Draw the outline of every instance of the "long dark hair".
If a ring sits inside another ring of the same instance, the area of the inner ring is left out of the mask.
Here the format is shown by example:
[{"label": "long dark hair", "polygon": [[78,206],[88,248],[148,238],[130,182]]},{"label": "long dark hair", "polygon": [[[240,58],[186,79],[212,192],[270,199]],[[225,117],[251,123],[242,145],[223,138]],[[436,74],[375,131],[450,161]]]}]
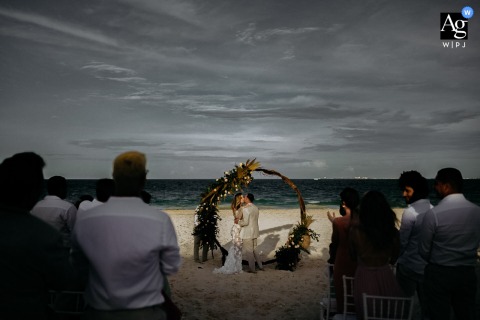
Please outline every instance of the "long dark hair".
[{"label": "long dark hair", "polygon": [[369,191],[361,199],[358,212],[358,216],[360,224],[360,228],[364,231],[367,237],[376,248],[386,248],[394,244],[398,231],[396,228],[398,221],[395,213],[390,206],[384,195],[378,191]]},{"label": "long dark hair", "polygon": [[238,210],[239,209],[241,205],[241,201],[238,200],[238,197],[242,195],[242,193],[236,193],[233,198],[232,200],[231,207],[233,214],[235,215],[236,210]]}]

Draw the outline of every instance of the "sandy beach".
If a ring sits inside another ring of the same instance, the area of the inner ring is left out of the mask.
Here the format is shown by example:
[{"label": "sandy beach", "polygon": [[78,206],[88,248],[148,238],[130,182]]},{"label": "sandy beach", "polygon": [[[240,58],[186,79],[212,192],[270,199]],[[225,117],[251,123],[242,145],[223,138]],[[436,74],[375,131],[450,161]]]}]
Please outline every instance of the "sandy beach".
[{"label": "sandy beach", "polygon": [[[301,260],[295,272],[275,270],[275,263],[265,265],[266,271],[254,274],[244,273],[233,275],[220,275],[212,273],[213,269],[221,266],[221,252],[215,249],[213,259],[210,253],[208,262],[200,264],[193,261],[193,210],[166,210],[175,225],[183,261],[180,271],[169,279],[172,289],[173,299],[182,310],[185,320],[202,319],[320,319],[320,302],[327,287],[325,265],[329,256],[328,251],[332,229],[326,213],[327,209],[307,209],[307,214],[313,216],[315,220],[310,227],[320,235],[319,242],[312,241],[309,249],[311,254],[302,253]],[[300,219],[300,209],[260,209],[259,225],[261,234],[258,243],[264,262],[274,258],[275,250],[285,243],[290,230]],[[227,250],[230,245],[230,231],[233,221],[230,210],[220,210],[222,219],[219,223],[219,241]],[[403,209],[395,209],[399,218]]]}]

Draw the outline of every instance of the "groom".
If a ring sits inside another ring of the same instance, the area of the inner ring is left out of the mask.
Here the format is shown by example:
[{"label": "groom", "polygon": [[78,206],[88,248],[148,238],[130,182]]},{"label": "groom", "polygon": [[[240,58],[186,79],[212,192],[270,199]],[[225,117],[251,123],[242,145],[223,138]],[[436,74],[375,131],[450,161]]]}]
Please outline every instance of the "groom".
[{"label": "groom", "polygon": [[258,265],[260,270],[264,271],[262,263],[260,260],[260,256],[256,250],[257,244],[257,239],[259,235],[259,224],[258,226],[259,211],[257,207],[253,204],[254,200],[253,194],[249,193],[244,197],[243,218],[237,222],[242,228],[240,234],[243,240],[243,247],[249,266],[249,273],[256,273],[255,268],[255,260]]}]

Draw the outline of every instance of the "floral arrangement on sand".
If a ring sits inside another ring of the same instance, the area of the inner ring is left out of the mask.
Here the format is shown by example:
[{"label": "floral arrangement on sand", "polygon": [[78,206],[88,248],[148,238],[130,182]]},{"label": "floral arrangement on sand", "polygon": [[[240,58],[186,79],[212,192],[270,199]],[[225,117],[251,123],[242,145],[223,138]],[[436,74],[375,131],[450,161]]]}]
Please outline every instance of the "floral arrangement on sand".
[{"label": "floral arrangement on sand", "polygon": [[289,234],[287,242],[275,252],[275,256],[277,264],[277,269],[294,271],[295,270],[300,259],[300,253],[303,251],[309,254],[308,248],[311,240],[319,241],[319,235],[309,227],[314,220],[313,220],[312,216],[306,216],[305,220],[298,222]]}]

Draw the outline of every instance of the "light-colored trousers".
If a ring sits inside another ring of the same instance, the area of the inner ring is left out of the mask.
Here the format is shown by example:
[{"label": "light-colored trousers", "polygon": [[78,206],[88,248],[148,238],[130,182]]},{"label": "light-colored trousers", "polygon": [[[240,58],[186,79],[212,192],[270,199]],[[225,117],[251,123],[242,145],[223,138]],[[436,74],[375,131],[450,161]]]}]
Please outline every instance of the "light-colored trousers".
[{"label": "light-colored trousers", "polygon": [[255,263],[256,261],[260,269],[264,268],[260,259],[260,254],[256,251],[257,245],[257,240],[256,238],[254,239],[243,239],[243,250],[245,254],[245,258],[248,262],[250,271],[255,271]]}]

